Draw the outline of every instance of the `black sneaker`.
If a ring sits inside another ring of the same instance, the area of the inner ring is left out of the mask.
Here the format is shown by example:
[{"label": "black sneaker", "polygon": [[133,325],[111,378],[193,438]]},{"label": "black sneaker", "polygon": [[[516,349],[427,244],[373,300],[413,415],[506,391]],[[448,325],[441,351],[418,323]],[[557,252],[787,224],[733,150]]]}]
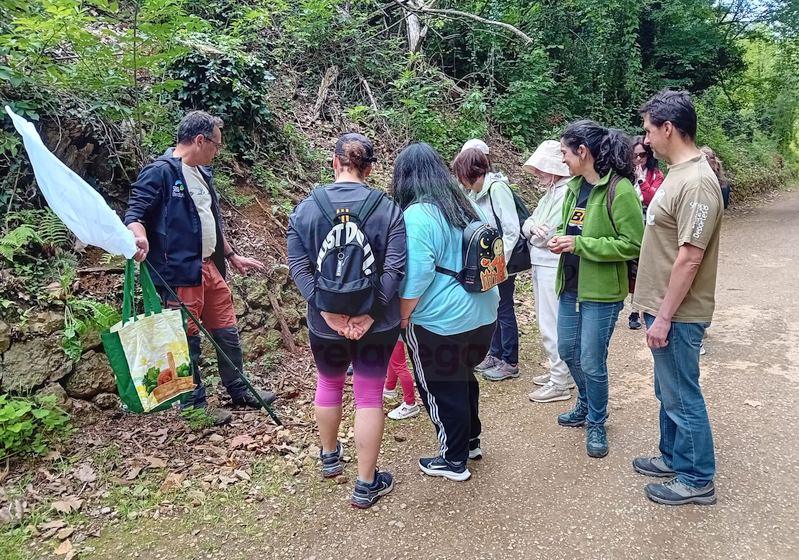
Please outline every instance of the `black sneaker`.
[{"label": "black sneaker", "polygon": [[320,449],[320,458],[322,465],[322,473],[324,478],[330,478],[338,476],[343,473],[343,466],[340,459],[343,455],[343,448],[338,440],[335,452],[324,453]]},{"label": "black sneaker", "polygon": [[652,483],[646,485],[645,490],[646,496],[653,501],[666,505],[684,505],[688,504],[707,505],[712,505],[716,503],[715,489],[713,481],[702,487],[697,488],[686,485],[675,477],[664,484]]},{"label": "black sneaker", "polygon": [[[232,404],[235,406],[244,406],[257,409],[262,408],[261,404],[252,393],[248,391],[241,397],[232,400]],[[273,392],[258,390],[259,395],[268,406],[275,401],[277,397]]]},{"label": "black sneaker", "polygon": [[451,480],[458,481],[464,481],[470,478],[471,474],[467,467],[465,461],[457,465],[438,456],[433,458],[423,458],[419,460],[420,469],[426,474],[430,476],[438,476],[445,477]]},{"label": "black sneaker", "polygon": [[639,312],[632,312],[629,317],[629,328],[632,330],[637,330],[641,329],[642,325],[640,320],[640,316]]},{"label": "black sneaker", "polygon": [[391,474],[387,472],[382,472],[376,469],[375,473],[374,480],[371,484],[364,483],[360,479],[356,479],[356,483],[351,500],[351,505],[363,509],[369,508],[373,505],[383,496],[391,492],[393,488],[393,478]]},{"label": "black sneaker", "polygon": [[643,457],[634,459],[633,464],[634,470],[639,473],[647,476],[656,477],[673,477],[675,473],[674,469],[667,467],[661,456],[646,458]]},{"label": "black sneaker", "polygon": [[478,460],[482,459],[482,451],[480,445],[480,438],[474,438],[469,441],[469,459],[474,460]]},{"label": "black sneaker", "polygon": [[557,420],[559,425],[567,427],[581,427],[586,425],[588,410],[578,401],[577,403],[571,411],[559,415]]}]

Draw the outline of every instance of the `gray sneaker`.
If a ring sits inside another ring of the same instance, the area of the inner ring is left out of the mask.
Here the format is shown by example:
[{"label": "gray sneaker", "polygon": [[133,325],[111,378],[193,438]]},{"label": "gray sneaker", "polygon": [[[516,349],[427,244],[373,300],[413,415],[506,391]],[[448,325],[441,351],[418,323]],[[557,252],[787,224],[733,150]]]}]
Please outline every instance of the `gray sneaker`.
[{"label": "gray sneaker", "polygon": [[708,505],[716,504],[715,487],[712,481],[706,485],[698,488],[692,487],[685,484],[675,477],[667,482],[662,484],[656,483],[647,484],[645,488],[646,496],[653,501],[666,505],[683,505],[687,504]]},{"label": "gray sneaker", "polygon": [[658,477],[671,477],[675,475],[674,469],[667,467],[661,456],[646,458],[638,458],[634,459],[633,464],[634,470],[639,473],[647,476]]},{"label": "gray sneaker", "polygon": [[475,367],[475,371],[481,372],[489,370],[494,368],[499,365],[502,361],[489,354],[482,362]]},{"label": "gray sneaker", "polygon": [[564,387],[562,388],[554,384],[554,382],[550,381],[544,386],[529,394],[530,401],[542,403],[568,400],[572,397],[569,389]]},{"label": "gray sneaker", "polygon": [[484,371],[483,374],[484,379],[491,381],[500,381],[506,379],[519,377],[519,370],[518,366],[513,366],[504,361],[500,361],[499,365],[491,369]]}]

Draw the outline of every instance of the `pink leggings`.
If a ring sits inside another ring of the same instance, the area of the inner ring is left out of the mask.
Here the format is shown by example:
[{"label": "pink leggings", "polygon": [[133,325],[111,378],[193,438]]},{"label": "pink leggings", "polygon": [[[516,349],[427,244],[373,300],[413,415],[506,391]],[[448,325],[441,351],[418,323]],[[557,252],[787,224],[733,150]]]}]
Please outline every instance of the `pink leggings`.
[{"label": "pink leggings", "polygon": [[398,340],[392,353],[388,368],[388,372],[385,387],[388,390],[392,391],[396,388],[398,378],[401,385],[403,393],[403,401],[410,406],[416,404],[414,382],[413,377],[407,365],[404,342]]},{"label": "pink leggings", "polygon": [[337,339],[326,339],[310,333],[311,349],[317,365],[318,377],[315,404],[321,407],[337,407],[342,405],[343,390],[346,379],[346,372],[351,362],[353,366],[353,390],[357,408],[382,408],[383,404],[382,392],[389,363],[399,335],[399,327],[389,331],[378,333],[368,333],[359,340]]}]

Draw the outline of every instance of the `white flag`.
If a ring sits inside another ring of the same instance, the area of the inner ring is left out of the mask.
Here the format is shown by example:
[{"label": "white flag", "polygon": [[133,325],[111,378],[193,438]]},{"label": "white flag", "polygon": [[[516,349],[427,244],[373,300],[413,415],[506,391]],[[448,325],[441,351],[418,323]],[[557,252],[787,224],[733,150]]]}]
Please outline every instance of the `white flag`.
[{"label": "white flag", "polygon": [[48,150],[43,143],[33,124],[16,114],[6,105],[5,110],[10,115],[17,130],[22,136],[38,185],[52,210],[77,237],[83,243],[100,247],[106,251],[115,255],[121,254],[128,258],[132,258],[136,250],[134,236],[125,226],[117,215],[106,203],[102,196]]}]

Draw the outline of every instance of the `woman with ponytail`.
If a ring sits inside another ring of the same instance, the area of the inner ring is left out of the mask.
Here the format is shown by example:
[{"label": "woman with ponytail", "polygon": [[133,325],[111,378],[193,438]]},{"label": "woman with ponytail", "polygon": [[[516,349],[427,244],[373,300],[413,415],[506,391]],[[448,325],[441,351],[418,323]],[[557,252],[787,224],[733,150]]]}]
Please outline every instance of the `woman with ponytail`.
[{"label": "woman with ponytail", "polygon": [[608,443],[604,425],[607,418],[608,388],[607,354],[609,342],[629,288],[627,262],[639,256],[644,227],[640,199],[633,186],[635,175],[632,159],[632,142],[621,130],[604,128],[591,121],[578,121],[568,126],[561,137],[561,152],[573,178],[569,183],[563,206],[562,223],[547,246],[554,253],[560,255],[556,283],[559,300],[558,323],[558,351],[578,385],[578,402],[572,410],[559,416],[558,424],[569,427],[587,426],[587,454],[598,459],[608,454]]}]

